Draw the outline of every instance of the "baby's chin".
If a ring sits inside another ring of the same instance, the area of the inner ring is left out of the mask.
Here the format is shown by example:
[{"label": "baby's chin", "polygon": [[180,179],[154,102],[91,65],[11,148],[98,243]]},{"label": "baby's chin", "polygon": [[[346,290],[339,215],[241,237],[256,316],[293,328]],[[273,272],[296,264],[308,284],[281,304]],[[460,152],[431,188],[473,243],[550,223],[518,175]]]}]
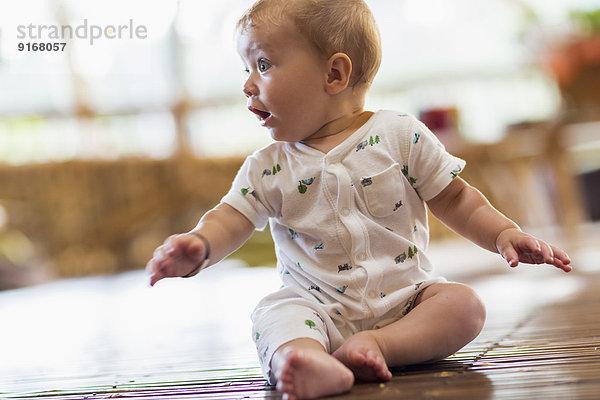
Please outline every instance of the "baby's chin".
[{"label": "baby's chin", "polygon": [[282,142],[293,143],[300,142],[309,137],[310,137],[310,134],[303,135],[303,134],[296,132],[283,131],[275,129],[270,129],[270,134],[272,139],[278,142]]}]

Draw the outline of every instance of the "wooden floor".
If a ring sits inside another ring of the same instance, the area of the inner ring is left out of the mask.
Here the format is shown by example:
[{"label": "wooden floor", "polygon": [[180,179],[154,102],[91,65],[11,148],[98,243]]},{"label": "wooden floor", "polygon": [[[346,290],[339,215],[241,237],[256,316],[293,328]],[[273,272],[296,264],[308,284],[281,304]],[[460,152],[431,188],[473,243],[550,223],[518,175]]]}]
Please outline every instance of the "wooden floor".
[{"label": "wooden floor", "polygon": [[[587,257],[586,262],[595,264],[564,278],[552,272],[552,284],[536,283],[535,278],[539,272],[523,273],[528,280],[534,277],[534,283],[524,290],[540,292],[528,294],[524,299],[545,298],[551,301],[522,301],[515,291],[513,304],[503,296],[503,304],[498,304],[493,297],[485,296],[499,287],[504,288],[524,277],[519,275],[479,278],[473,285],[483,292],[490,311],[485,329],[475,341],[448,359],[437,363],[393,370],[393,379],[386,383],[357,384],[351,392],[334,398],[341,399],[600,399],[600,267],[600,258]],[[40,398],[47,399],[257,399],[279,399],[281,394],[266,385],[254,360],[246,355],[221,355],[208,352],[204,355],[172,354],[169,362],[155,362],[147,359],[129,360],[120,366],[102,373],[73,373],[69,376],[47,373],[7,373],[9,365],[0,370],[0,399]],[[110,355],[98,355],[110,360]],[[183,341],[190,338],[182,333]],[[44,334],[41,325],[39,335]]]}]

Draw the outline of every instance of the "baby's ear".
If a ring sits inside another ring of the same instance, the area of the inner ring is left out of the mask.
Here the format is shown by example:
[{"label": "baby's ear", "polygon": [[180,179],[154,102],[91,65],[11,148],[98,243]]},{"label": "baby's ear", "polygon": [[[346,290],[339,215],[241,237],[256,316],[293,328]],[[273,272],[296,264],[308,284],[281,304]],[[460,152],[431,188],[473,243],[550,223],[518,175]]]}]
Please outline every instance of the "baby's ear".
[{"label": "baby's ear", "polygon": [[327,80],[325,86],[327,93],[334,95],[339,93],[348,87],[352,71],[352,62],[346,53],[336,53],[330,57],[327,62],[328,71]]}]

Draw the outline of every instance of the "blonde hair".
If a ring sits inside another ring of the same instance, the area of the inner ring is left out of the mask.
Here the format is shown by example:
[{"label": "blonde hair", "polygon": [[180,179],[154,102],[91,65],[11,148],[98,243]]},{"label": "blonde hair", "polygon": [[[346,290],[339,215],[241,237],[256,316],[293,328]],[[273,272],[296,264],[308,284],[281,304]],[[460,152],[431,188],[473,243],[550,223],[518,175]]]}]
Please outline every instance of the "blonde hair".
[{"label": "blonde hair", "polygon": [[287,17],[292,19],[300,33],[306,37],[315,47],[319,53],[326,59],[339,52],[347,54],[352,62],[353,69],[350,84],[353,86],[363,84],[371,84],[380,66],[382,54],[379,30],[370,10],[363,0],[257,0],[237,22],[237,30],[241,32],[264,23],[278,24]]}]

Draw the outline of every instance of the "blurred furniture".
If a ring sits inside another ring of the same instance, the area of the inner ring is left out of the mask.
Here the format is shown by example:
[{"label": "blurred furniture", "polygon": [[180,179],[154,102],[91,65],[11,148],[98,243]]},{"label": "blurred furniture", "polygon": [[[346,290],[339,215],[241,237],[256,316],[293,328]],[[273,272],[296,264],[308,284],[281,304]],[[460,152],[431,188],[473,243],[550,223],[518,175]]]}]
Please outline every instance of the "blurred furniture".
[{"label": "blurred furniture", "polygon": [[512,127],[503,140],[495,144],[471,146],[462,149],[458,154],[466,159],[471,168],[466,168],[463,176],[487,195],[493,204],[519,224],[531,228],[561,227],[568,235],[574,235],[577,227],[586,219],[581,194],[581,190],[577,174],[573,166],[572,156],[561,141],[564,125],[548,122],[523,124]]}]

